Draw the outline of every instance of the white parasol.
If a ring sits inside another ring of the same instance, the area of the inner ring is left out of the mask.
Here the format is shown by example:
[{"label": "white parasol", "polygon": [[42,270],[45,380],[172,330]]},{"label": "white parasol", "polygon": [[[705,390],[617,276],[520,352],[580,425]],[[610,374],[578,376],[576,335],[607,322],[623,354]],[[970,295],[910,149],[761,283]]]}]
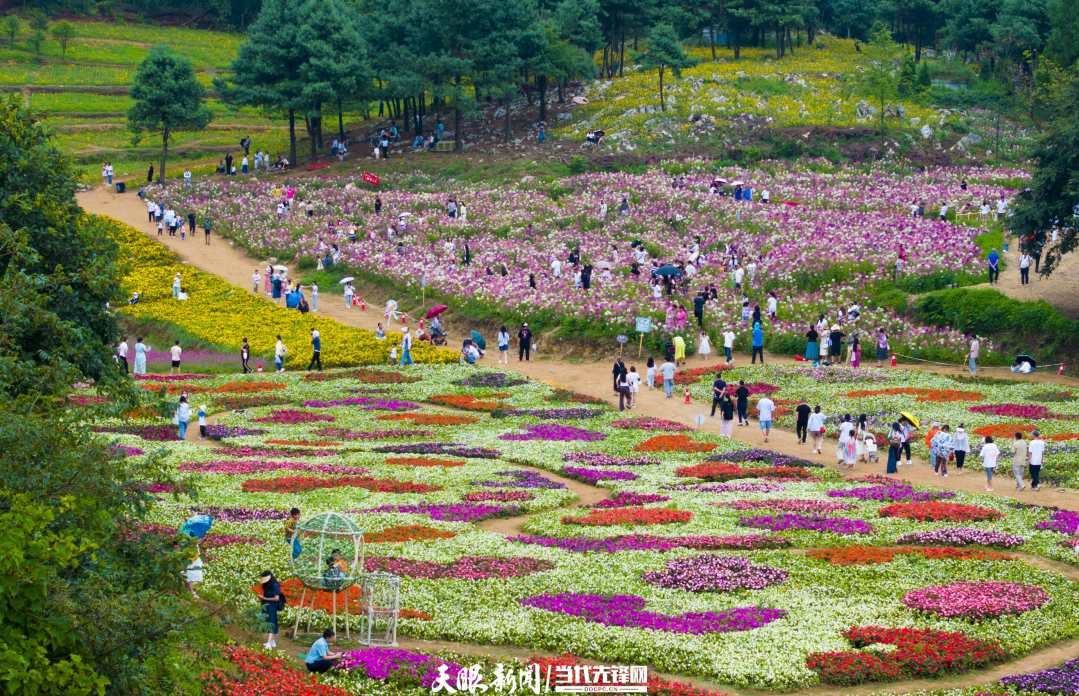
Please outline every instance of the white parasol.
[{"label": "white parasol", "polygon": [[342,278],[339,282],[339,284],[344,284],[348,282],[354,281],[354,277],[344,277],[346,278]]},{"label": "white parasol", "polygon": [[287,271],[288,269],[286,266],[282,265],[274,265],[273,268],[274,270],[283,271]]},{"label": "white parasol", "polygon": [[744,182],[740,180],[737,180],[729,183],[732,186],[740,186],[744,185]]}]

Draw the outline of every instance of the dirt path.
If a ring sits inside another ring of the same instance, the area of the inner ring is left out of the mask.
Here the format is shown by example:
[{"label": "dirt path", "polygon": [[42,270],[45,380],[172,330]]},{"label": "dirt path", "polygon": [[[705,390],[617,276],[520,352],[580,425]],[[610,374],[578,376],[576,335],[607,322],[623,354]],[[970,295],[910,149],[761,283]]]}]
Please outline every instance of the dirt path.
[{"label": "dirt path", "polygon": [[994,288],[1015,299],[1025,301],[1044,300],[1055,307],[1068,318],[1079,319],[1079,293],[1074,292],[1079,285],[1079,257],[1074,253],[1064,255],[1056,270],[1047,278],[1035,273],[1032,265],[1030,272],[1030,284],[1026,286],[1020,285],[1018,244],[1013,241],[1010,251],[1002,254],[1008,266],[1002,273],[998,283],[991,286],[987,283],[971,287],[980,288]]},{"label": "dirt path", "polygon": [[[549,470],[525,465],[515,464],[515,468],[537,473],[548,479],[563,484],[570,490],[576,494],[579,499],[575,502],[556,509],[572,509],[587,505],[591,505],[611,497],[611,490],[591,485],[553,473]],[[486,519],[475,524],[478,528],[507,536],[523,533],[521,528],[526,521],[534,516],[550,512],[550,510],[544,510],[540,512],[520,516]]]}]

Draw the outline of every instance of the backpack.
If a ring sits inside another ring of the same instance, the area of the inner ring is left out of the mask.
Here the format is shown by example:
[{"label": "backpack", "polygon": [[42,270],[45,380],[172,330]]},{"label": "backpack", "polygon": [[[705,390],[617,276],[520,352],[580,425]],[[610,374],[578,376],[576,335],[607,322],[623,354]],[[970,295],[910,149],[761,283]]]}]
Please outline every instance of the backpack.
[{"label": "backpack", "polygon": [[277,610],[282,611],[286,609],[287,603],[287,596],[280,589],[278,593]]}]

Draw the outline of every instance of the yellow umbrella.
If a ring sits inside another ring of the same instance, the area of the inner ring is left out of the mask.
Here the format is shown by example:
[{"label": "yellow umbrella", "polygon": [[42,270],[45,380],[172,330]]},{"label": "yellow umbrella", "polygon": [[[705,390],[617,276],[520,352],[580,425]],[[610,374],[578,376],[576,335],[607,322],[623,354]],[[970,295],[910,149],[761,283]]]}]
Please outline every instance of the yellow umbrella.
[{"label": "yellow umbrella", "polygon": [[914,416],[908,412],[901,412],[900,416],[907,419],[915,428],[919,428],[920,424],[919,420]]}]

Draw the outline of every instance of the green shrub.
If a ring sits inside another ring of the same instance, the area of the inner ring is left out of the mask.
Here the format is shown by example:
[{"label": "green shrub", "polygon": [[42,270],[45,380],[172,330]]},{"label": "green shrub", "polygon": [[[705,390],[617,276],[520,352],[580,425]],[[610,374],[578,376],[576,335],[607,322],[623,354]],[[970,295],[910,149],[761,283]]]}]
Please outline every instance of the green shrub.
[{"label": "green shrub", "polygon": [[585,173],[588,168],[587,160],[581,155],[574,155],[570,160],[568,164],[568,168],[571,174],[577,175]]}]

